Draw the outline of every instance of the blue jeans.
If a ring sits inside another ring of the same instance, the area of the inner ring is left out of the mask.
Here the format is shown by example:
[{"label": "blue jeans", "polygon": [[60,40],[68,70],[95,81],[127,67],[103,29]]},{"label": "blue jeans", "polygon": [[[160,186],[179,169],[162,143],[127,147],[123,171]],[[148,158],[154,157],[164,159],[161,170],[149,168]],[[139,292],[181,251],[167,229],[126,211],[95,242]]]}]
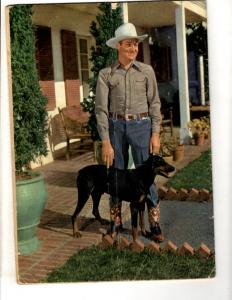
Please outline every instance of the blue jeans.
[{"label": "blue jeans", "polygon": [[[114,167],[121,169],[127,169],[128,165],[129,155],[129,146],[131,146],[131,150],[134,163],[135,167],[139,165],[148,158],[149,154],[149,147],[151,135],[151,122],[150,117],[146,119],[125,121],[127,120],[119,120],[109,119],[109,130],[111,143],[114,150],[115,157],[114,160]],[[158,202],[158,195],[157,190],[155,184],[152,184],[149,190],[149,194],[147,197],[147,203],[148,209],[152,208],[157,206]],[[118,202],[118,199],[112,198],[110,202],[110,207],[116,206]]]}]

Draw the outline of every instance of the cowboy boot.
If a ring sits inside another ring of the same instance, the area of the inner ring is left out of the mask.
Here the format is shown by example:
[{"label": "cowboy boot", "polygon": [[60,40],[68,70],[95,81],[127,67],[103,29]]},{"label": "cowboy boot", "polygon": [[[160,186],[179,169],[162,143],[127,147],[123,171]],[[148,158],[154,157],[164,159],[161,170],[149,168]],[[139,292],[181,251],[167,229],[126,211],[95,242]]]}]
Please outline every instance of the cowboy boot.
[{"label": "cowboy boot", "polygon": [[159,224],[160,220],[160,209],[159,204],[155,207],[150,208],[149,212],[148,212],[150,227],[152,238],[153,241],[158,242],[162,242],[164,241],[164,237],[163,235]]},{"label": "cowboy boot", "polygon": [[110,210],[110,231],[113,236],[119,232],[122,228],[121,215],[121,205],[117,205],[119,206],[111,207]]}]

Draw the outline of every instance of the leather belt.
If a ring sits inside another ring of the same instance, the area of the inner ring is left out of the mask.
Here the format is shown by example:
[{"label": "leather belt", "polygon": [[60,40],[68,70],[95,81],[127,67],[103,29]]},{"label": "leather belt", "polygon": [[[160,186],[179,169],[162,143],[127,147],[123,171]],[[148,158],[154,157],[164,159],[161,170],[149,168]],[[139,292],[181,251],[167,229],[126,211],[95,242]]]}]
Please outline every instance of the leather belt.
[{"label": "leather belt", "polygon": [[148,112],[146,112],[135,114],[127,114],[123,115],[116,113],[111,113],[110,111],[109,116],[109,117],[115,119],[115,120],[119,119],[120,120],[124,120],[128,121],[131,120],[138,120],[147,119],[149,117]]}]

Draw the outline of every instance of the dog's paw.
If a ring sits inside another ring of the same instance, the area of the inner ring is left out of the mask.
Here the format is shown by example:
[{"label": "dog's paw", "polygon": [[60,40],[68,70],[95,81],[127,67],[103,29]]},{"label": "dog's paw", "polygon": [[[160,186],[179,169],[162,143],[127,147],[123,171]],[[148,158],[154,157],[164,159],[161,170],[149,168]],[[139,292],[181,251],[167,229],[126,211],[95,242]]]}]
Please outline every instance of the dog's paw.
[{"label": "dog's paw", "polygon": [[82,237],[82,234],[78,231],[76,232],[74,232],[73,235],[74,238],[78,238]]}]

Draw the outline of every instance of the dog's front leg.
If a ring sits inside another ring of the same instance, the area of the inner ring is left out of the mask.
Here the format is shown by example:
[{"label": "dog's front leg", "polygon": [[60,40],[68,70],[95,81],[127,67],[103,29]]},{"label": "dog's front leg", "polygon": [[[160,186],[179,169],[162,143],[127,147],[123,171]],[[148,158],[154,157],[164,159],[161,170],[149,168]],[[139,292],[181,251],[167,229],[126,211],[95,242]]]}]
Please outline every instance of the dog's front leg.
[{"label": "dog's front leg", "polygon": [[73,232],[73,236],[77,238],[78,238],[82,236],[79,230],[79,221],[78,216],[74,214],[72,217],[72,222]]},{"label": "dog's front leg", "polygon": [[145,228],[144,215],[144,210],[141,211],[140,209],[139,214],[139,223],[142,235],[145,236],[147,235]]},{"label": "dog's front leg", "polygon": [[138,208],[132,205],[130,205],[131,215],[131,221],[132,231],[132,235],[133,241],[137,240],[138,238]]},{"label": "dog's front leg", "polygon": [[142,235],[145,236],[147,235],[145,228],[145,221],[144,217],[145,207],[145,201],[141,202],[143,203],[139,203],[139,223]]}]

